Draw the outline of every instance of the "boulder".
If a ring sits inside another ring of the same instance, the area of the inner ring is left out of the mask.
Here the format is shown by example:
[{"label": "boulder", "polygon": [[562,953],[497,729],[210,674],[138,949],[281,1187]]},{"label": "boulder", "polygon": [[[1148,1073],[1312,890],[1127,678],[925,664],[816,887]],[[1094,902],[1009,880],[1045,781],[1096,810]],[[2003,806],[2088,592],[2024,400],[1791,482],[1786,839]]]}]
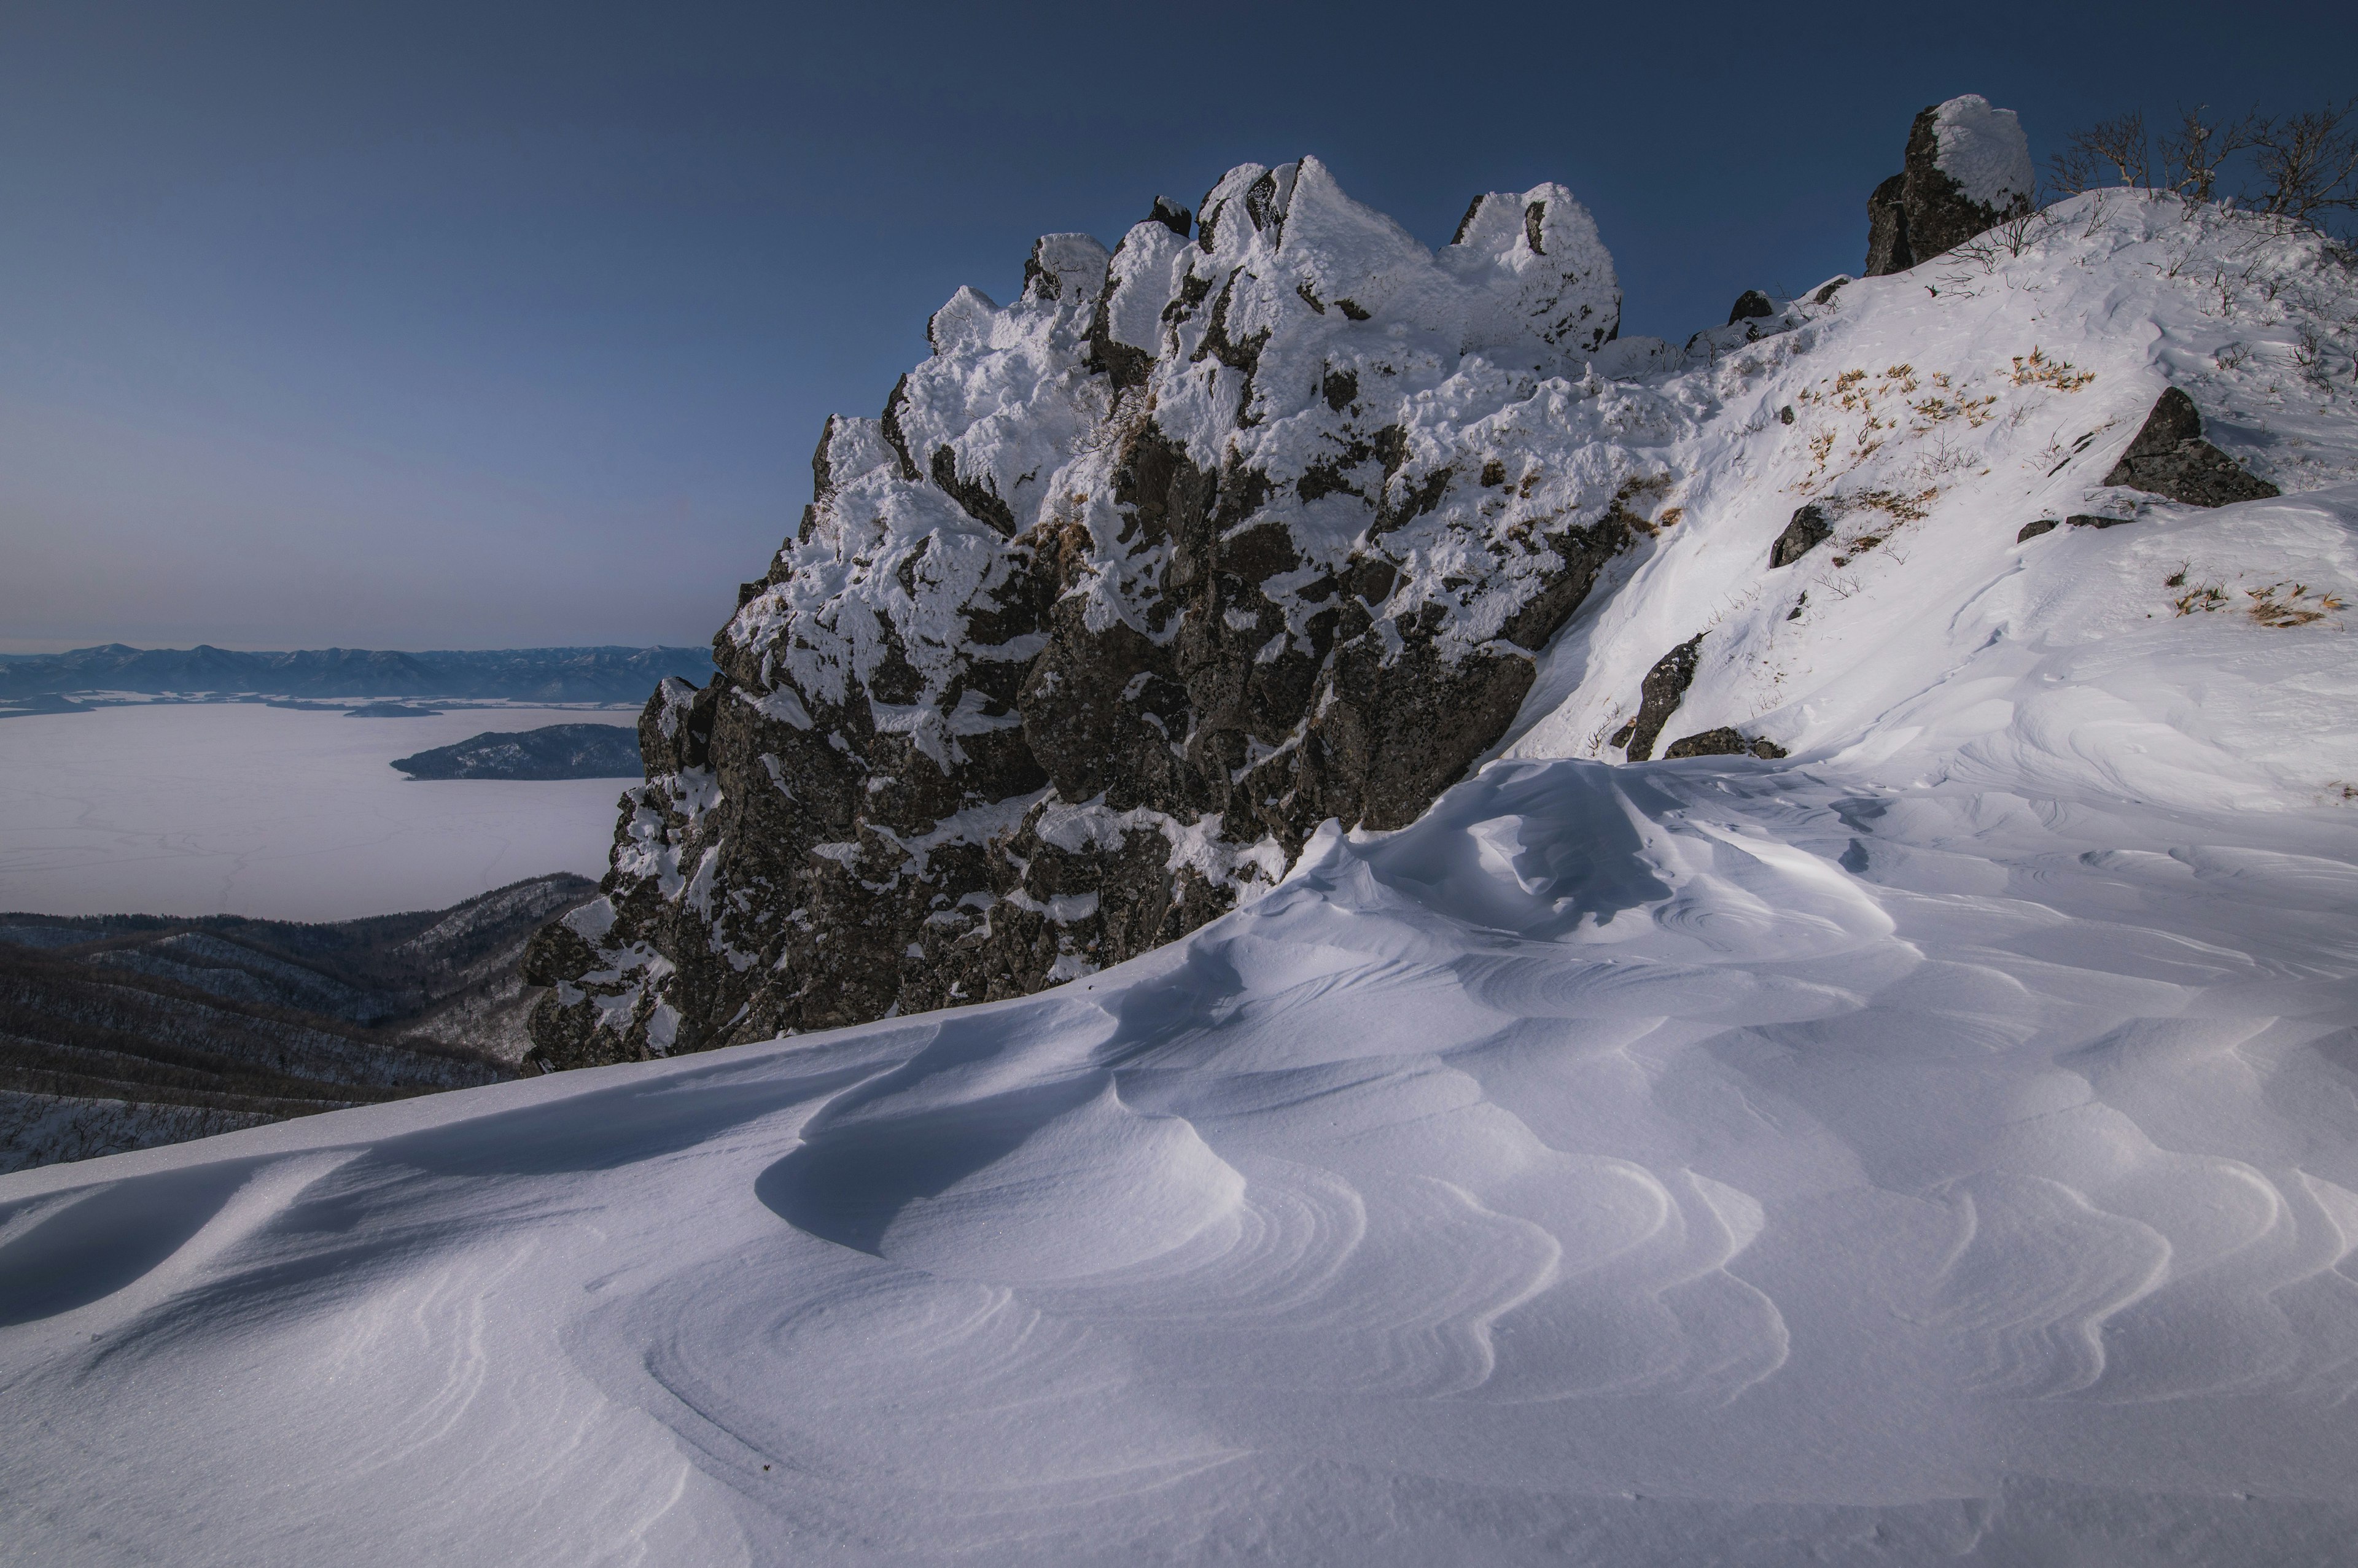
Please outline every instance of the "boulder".
[{"label": "boulder", "polygon": [[1772,546],[1769,567],[1773,570],[1791,564],[1832,535],[1832,526],[1822,507],[1812,503],[1798,509]]},{"label": "boulder", "polygon": [[2201,416],[2186,394],[2174,387],[2164,390],[2140,429],[2104,482],[2139,490],[2199,507],[2217,507],[2236,502],[2278,496],[2277,487],[2249,473],[2221,449],[2202,438]]},{"label": "boulder", "polygon": [[1868,198],[1869,237],[1866,276],[1905,271],[2033,208],[2036,177],[2024,132],[2013,111],[1996,108],[1978,94],[1967,94],[1925,109],[1915,118],[1905,147],[1903,172],[1882,182]]},{"label": "boulder", "polygon": [[1735,302],[1728,318],[1729,326],[1743,320],[1769,318],[1775,315],[1777,307],[1768,295],[1757,289],[1749,289],[1741,294]]},{"label": "boulder", "polygon": [[1719,755],[1748,755],[1763,759],[1776,759],[1787,755],[1785,750],[1765,738],[1747,737],[1733,728],[1720,727],[1691,735],[1674,742],[1664,752],[1665,760]]},{"label": "boulder", "polygon": [[1702,633],[1661,656],[1641,682],[1639,710],[1635,718],[1613,739],[1630,762],[1650,760],[1654,742],[1682,699],[1697,671]]}]

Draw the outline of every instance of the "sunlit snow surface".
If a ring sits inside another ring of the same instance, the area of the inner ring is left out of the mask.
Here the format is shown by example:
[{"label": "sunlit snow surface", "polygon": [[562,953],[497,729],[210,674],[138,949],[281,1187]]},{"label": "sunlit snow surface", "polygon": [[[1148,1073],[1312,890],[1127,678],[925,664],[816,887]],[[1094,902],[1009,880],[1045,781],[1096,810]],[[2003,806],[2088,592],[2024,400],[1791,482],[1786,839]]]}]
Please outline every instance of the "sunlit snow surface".
[{"label": "sunlit snow surface", "polygon": [[[2358,1527],[2358,689],[2346,635],[2358,503],[2347,395],[2309,391],[2292,368],[2286,318],[2150,260],[2212,239],[2092,225],[2073,244],[1939,297],[1911,276],[1853,283],[1815,325],[1661,383],[1686,507],[1553,648],[1518,750],[1393,836],[1318,838],[1275,892],[1164,950],[1032,999],[330,1116],[0,1181],[0,1480],[9,1550],[34,1562],[860,1563],[2347,1563]],[[2205,513],[2148,505],[2134,525],[2012,541],[2023,520],[2135,499],[2094,485],[2164,381],[2193,384],[2219,438],[2296,494]],[[1650,663],[1704,625],[1713,636],[1671,736],[1736,723],[1789,743],[1787,761],[1598,762]],[[1801,495],[1836,502],[1838,539],[1773,576],[1767,546]],[[2319,615],[2273,627],[2249,611],[2277,584]],[[1988,416],[1902,415],[1932,396]],[[2205,582],[2227,608],[2174,610]],[[1916,516],[1874,510],[1905,484]]]},{"label": "sunlit snow surface", "polygon": [[390,760],[492,730],[526,730],[555,723],[635,722],[632,712],[508,708],[446,710],[433,718],[350,719],[340,713],[222,703],[106,707],[86,714],[0,719],[0,909],[65,914],[145,913],[320,921],[445,906],[515,880],[563,871],[601,875],[612,832],[614,803],[625,781],[411,781],[389,767]]}]

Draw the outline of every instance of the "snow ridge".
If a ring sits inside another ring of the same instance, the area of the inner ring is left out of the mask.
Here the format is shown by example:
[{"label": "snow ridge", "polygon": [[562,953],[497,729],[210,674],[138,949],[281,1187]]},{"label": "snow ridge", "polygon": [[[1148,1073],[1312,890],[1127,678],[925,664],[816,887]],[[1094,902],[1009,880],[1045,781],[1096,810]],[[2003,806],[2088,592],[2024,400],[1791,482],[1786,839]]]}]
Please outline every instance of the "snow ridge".
[{"label": "snow ridge", "polygon": [[[1015,305],[961,296],[884,419],[830,425],[813,514],[722,639],[723,681],[660,694],[610,898],[568,917],[542,959],[609,1043],[680,1054],[0,1179],[0,1386],[32,1442],[0,1450],[24,1552],[197,1562],[1512,1563],[2341,1562],[2358,1522],[2358,693],[2347,642],[2358,573],[2357,267],[2313,232],[2158,195],[2095,192],[1887,276],[1837,281],[1674,346],[1561,337],[1595,271],[1554,196],[1485,199],[1454,263],[1324,196],[1308,161],[1217,186],[1203,232],[1164,208],[1110,256],[1052,235]],[[1343,720],[1505,669],[1508,716],[1470,773],[1412,810],[1326,767]],[[898,1007],[917,970],[971,975],[1037,979],[1036,993],[684,1054],[764,1020],[762,983]],[[2174,388],[2245,497],[2213,505],[2107,481]],[[1515,619],[1572,578],[1541,561],[1602,528],[1609,546],[1526,644]],[[1619,739],[1650,684],[1663,742],[1733,739],[1673,760],[1636,760]],[[1516,204],[1563,287],[1511,266]],[[1190,905],[1159,946],[1173,887],[1257,894]],[[1456,316],[1390,317],[1440,276]]]}]

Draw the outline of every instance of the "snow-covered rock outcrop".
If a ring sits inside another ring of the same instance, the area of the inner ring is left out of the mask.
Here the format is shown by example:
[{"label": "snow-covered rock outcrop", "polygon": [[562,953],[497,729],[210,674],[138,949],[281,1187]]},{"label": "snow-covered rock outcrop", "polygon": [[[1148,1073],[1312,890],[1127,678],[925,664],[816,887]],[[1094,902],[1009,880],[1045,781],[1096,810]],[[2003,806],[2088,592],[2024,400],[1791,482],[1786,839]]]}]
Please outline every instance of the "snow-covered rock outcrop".
[{"label": "snow-covered rock outcrop", "polygon": [[2038,182],[2026,135],[2014,111],[1996,108],[1979,94],[1965,94],[1923,110],[1915,120],[1906,145],[1904,171],[1881,183],[1869,199],[1870,232],[1866,276],[1905,271],[2008,220],[2031,211]]},{"label": "snow-covered rock outcrop", "polygon": [[[1985,234],[1900,276],[1835,280],[1794,300],[1755,299],[1682,346],[1617,337],[1617,283],[1589,217],[1560,186],[1480,198],[1438,254],[1341,192],[1317,160],[1231,171],[1194,219],[1164,201],[1110,254],[1084,235],[1044,237],[1011,306],[962,289],[931,321],[934,355],[902,380],[881,419],[831,419],[816,459],[817,502],[715,645],[722,675],[705,689],[667,682],[641,726],[651,779],[628,797],[606,898],[544,935],[529,973],[553,989],[535,1022],[541,1061],[562,1066],[675,1052],[1040,989],[1144,952],[1275,886],[1316,827],[1401,828],[1486,756],[1835,755],[1898,742],[1898,714],[1945,689],[1943,673],[2085,632],[2190,638],[2189,585],[2340,626],[2337,526],[2298,493],[2358,478],[2331,402],[2353,279],[2316,235],[2160,195],[2098,193]],[[1953,226],[2014,212],[2026,158],[2012,114],[1967,97],[1918,117],[1908,178]],[[2285,786],[2326,791],[2358,761],[2309,745],[2286,753]],[[2277,488],[2296,494],[2266,516],[2245,510]],[[2049,588],[2041,553],[2073,564]]]},{"label": "snow-covered rock outcrop", "polygon": [[929,323],[934,356],[902,380],[880,419],[831,419],[815,460],[817,501],[715,645],[722,676],[703,690],[668,682],[642,725],[651,782],[631,797],[607,903],[549,933],[532,972],[557,988],[539,1024],[544,1060],[575,1065],[1026,991],[1129,957],[1273,885],[1319,821],[1404,827],[1502,735],[1532,683],[1536,657],[1611,562],[1642,535],[1669,475],[1634,444],[1681,426],[1657,393],[1596,373],[1618,329],[1618,284],[1589,215],[1560,185],[1478,198],[1439,254],[1344,193],[1316,159],[1232,170],[1206,198],[1199,222],[1163,202],[1109,254],[1085,234],[1042,238],[1012,305],[962,288]]}]

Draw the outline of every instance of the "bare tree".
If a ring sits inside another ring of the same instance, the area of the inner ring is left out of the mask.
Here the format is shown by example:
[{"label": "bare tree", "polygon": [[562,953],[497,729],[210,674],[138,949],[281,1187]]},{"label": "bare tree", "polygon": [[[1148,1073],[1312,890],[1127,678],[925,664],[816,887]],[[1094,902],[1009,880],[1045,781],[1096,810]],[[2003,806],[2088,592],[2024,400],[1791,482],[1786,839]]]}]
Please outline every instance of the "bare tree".
[{"label": "bare tree", "polygon": [[2212,200],[2221,167],[2231,157],[2251,146],[2255,131],[2261,123],[2255,114],[2238,120],[2204,120],[2205,104],[2181,111],[2179,125],[2160,135],[2159,146],[2167,187],[2194,200]]},{"label": "bare tree", "polygon": [[2312,222],[2330,211],[2358,208],[2358,128],[2350,124],[2358,113],[2358,97],[2345,103],[2277,119],[2255,119],[2250,135],[2262,187],[2255,194],[2255,203],[2261,211]]},{"label": "bare tree", "polygon": [[2064,150],[2050,160],[2050,178],[2060,195],[2074,195],[2104,184],[2147,187],[2151,185],[2149,142],[2141,113],[2133,111],[2071,135]]},{"label": "bare tree", "polygon": [[2318,109],[2277,117],[2255,112],[2235,119],[2210,116],[2206,105],[2180,111],[2175,124],[2150,136],[2141,114],[2133,111],[2073,134],[2049,164],[2051,200],[2115,186],[2171,189],[2190,200],[2222,202],[2304,223],[2347,238],[2358,211],[2358,97]]}]

